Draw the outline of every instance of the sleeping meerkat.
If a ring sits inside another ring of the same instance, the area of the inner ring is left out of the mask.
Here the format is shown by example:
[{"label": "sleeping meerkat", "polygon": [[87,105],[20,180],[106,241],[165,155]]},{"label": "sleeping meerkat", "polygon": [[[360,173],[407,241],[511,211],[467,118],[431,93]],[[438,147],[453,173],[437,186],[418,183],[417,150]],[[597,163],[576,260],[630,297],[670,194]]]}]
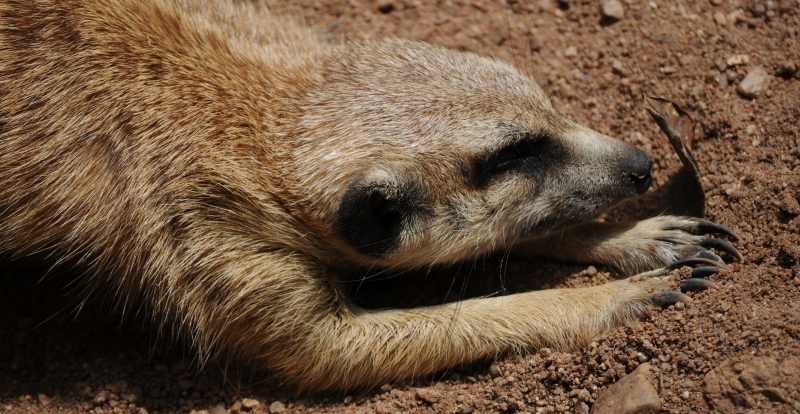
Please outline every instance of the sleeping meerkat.
[{"label": "sleeping meerkat", "polygon": [[[555,111],[537,83],[503,62],[416,42],[393,40],[330,44],[310,31],[258,10],[216,2],[152,0],[0,0],[0,249],[17,256],[39,253],[91,269],[82,282],[116,297],[119,303],[141,302],[159,320],[171,320],[190,337],[201,355],[225,354],[253,361],[303,390],[349,389],[432,373],[454,365],[506,352],[548,346],[563,349],[580,345],[635,316],[653,292],[672,286],[664,274],[677,263],[719,263],[706,247],[734,248],[706,234],[727,233],[724,227],[698,219],[664,215],[632,224],[593,224],[592,219],[618,200],[645,192],[650,184],[650,161],[641,151],[573,122]],[[469,260],[503,248],[533,254],[610,265],[634,277],[588,288],[544,290],[413,309],[364,310],[353,304],[341,290],[340,276],[353,268],[409,269]]]}]

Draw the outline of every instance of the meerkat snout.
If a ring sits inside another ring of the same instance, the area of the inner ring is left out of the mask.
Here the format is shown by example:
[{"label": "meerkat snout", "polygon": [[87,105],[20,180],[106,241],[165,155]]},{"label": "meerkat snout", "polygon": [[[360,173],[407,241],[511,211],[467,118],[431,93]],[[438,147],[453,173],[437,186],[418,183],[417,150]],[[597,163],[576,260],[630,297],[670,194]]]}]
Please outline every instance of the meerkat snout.
[{"label": "meerkat snout", "polygon": [[622,164],[623,172],[635,189],[637,193],[641,194],[647,191],[652,183],[651,168],[652,163],[647,155],[640,150],[629,146],[624,155],[625,159]]}]

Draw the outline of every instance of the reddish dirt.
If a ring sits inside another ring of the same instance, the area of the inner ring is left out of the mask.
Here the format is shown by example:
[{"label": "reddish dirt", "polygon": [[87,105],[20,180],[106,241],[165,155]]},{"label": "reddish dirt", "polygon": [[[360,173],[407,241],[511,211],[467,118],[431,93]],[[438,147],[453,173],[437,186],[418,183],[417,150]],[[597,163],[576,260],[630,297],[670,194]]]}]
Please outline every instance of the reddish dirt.
[{"label": "reddish dirt", "polygon": [[[625,1],[625,17],[614,23],[602,22],[598,1],[454,1],[386,0],[304,1],[274,2],[276,10],[286,8],[336,36],[376,38],[395,35],[494,56],[512,63],[538,80],[560,110],[582,123],[643,148],[654,158],[656,182],[662,185],[680,164],[667,143],[647,116],[640,99],[643,93],[663,95],[684,103],[701,125],[693,147],[707,193],[709,218],[733,228],[741,237],[737,244],[745,259],[712,277],[714,289],[694,294],[690,303],[649,311],[638,325],[620,329],[574,353],[544,350],[458,368],[418,382],[384,386],[373,392],[298,398],[264,375],[216,362],[196,371],[188,347],[153,337],[154,328],[106,315],[101,305],[91,305],[75,318],[62,291],[48,288],[53,281],[34,286],[17,271],[2,271],[0,282],[0,413],[145,413],[207,411],[213,414],[228,412],[312,412],[341,413],[438,412],[588,412],[601,391],[648,360],[666,412],[800,412],[800,247],[800,73],[800,1],[794,0],[759,2],[739,1]],[[534,270],[517,263],[516,273],[537,274],[559,271],[567,277],[541,279],[540,287],[592,285],[614,277],[603,269],[542,262]],[[763,92],[752,100],[740,97],[735,86],[754,66],[763,66],[771,79]],[[498,280],[497,268],[488,266],[487,279]],[[736,55],[747,55],[746,62],[738,65]]]}]

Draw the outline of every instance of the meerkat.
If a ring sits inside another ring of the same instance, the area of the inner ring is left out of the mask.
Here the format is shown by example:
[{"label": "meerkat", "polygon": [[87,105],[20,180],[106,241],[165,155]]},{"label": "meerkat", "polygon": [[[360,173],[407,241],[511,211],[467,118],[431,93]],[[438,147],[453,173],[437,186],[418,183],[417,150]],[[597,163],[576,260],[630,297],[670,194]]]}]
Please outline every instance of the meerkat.
[{"label": "meerkat", "polygon": [[[137,302],[159,321],[170,321],[189,337],[200,356],[227,355],[255,363],[301,390],[353,389],[434,373],[457,364],[536,347],[574,348],[634,318],[655,292],[672,287],[666,270],[679,264],[722,264],[710,247],[736,252],[730,243],[712,235],[730,233],[725,227],[696,218],[661,216],[633,223],[605,224],[591,221],[615,202],[645,192],[650,185],[650,161],[643,152],[572,121],[556,112],[539,85],[510,65],[485,57],[405,40],[334,42],[261,8],[217,2],[153,0],[0,0],[0,249],[17,257],[39,253],[89,270],[80,282],[125,306]],[[410,269],[470,260],[500,249],[612,266],[632,277],[593,287],[534,291],[421,308],[369,310],[356,306],[342,290],[341,276],[360,268]]]}]

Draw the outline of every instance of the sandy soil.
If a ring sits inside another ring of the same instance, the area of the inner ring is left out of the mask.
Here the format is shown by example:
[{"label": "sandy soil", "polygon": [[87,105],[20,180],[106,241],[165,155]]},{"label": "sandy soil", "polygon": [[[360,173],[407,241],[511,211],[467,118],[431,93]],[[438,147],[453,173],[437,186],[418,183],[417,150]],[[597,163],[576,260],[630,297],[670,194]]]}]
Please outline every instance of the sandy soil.
[{"label": "sandy soil", "polygon": [[[582,350],[566,353],[545,349],[523,356],[510,356],[455,369],[418,382],[384,386],[369,393],[297,397],[268,377],[244,367],[215,362],[198,371],[186,346],[156,336],[149,326],[105,312],[101,304],[89,304],[76,318],[57,278],[39,285],[21,273],[40,273],[29,265],[0,269],[0,413],[71,413],[252,412],[386,413],[393,412],[469,413],[474,412],[588,412],[602,391],[643,363],[649,363],[665,412],[800,412],[800,209],[800,11],[800,1],[625,1],[623,19],[612,23],[602,17],[597,1],[454,1],[386,0],[304,1],[274,2],[339,37],[406,37],[494,56],[512,63],[533,76],[553,98],[556,106],[582,123],[643,148],[654,158],[656,182],[662,185],[680,164],[641,106],[642,93],[666,95],[686,104],[699,122],[700,131],[693,145],[708,196],[708,217],[734,229],[741,236],[737,245],[746,259],[711,277],[716,287],[692,296],[690,303],[649,311],[638,325],[617,330]],[[540,287],[593,285],[614,278],[606,269],[541,262],[514,264],[511,272],[487,261],[482,270],[485,280],[498,281],[513,290],[515,273],[539,281]],[[767,85],[753,98],[744,98],[736,87],[755,67],[764,67]],[[449,276],[432,275],[424,283],[432,289],[450,283]],[[367,288],[366,292],[393,292],[411,281]]]}]

